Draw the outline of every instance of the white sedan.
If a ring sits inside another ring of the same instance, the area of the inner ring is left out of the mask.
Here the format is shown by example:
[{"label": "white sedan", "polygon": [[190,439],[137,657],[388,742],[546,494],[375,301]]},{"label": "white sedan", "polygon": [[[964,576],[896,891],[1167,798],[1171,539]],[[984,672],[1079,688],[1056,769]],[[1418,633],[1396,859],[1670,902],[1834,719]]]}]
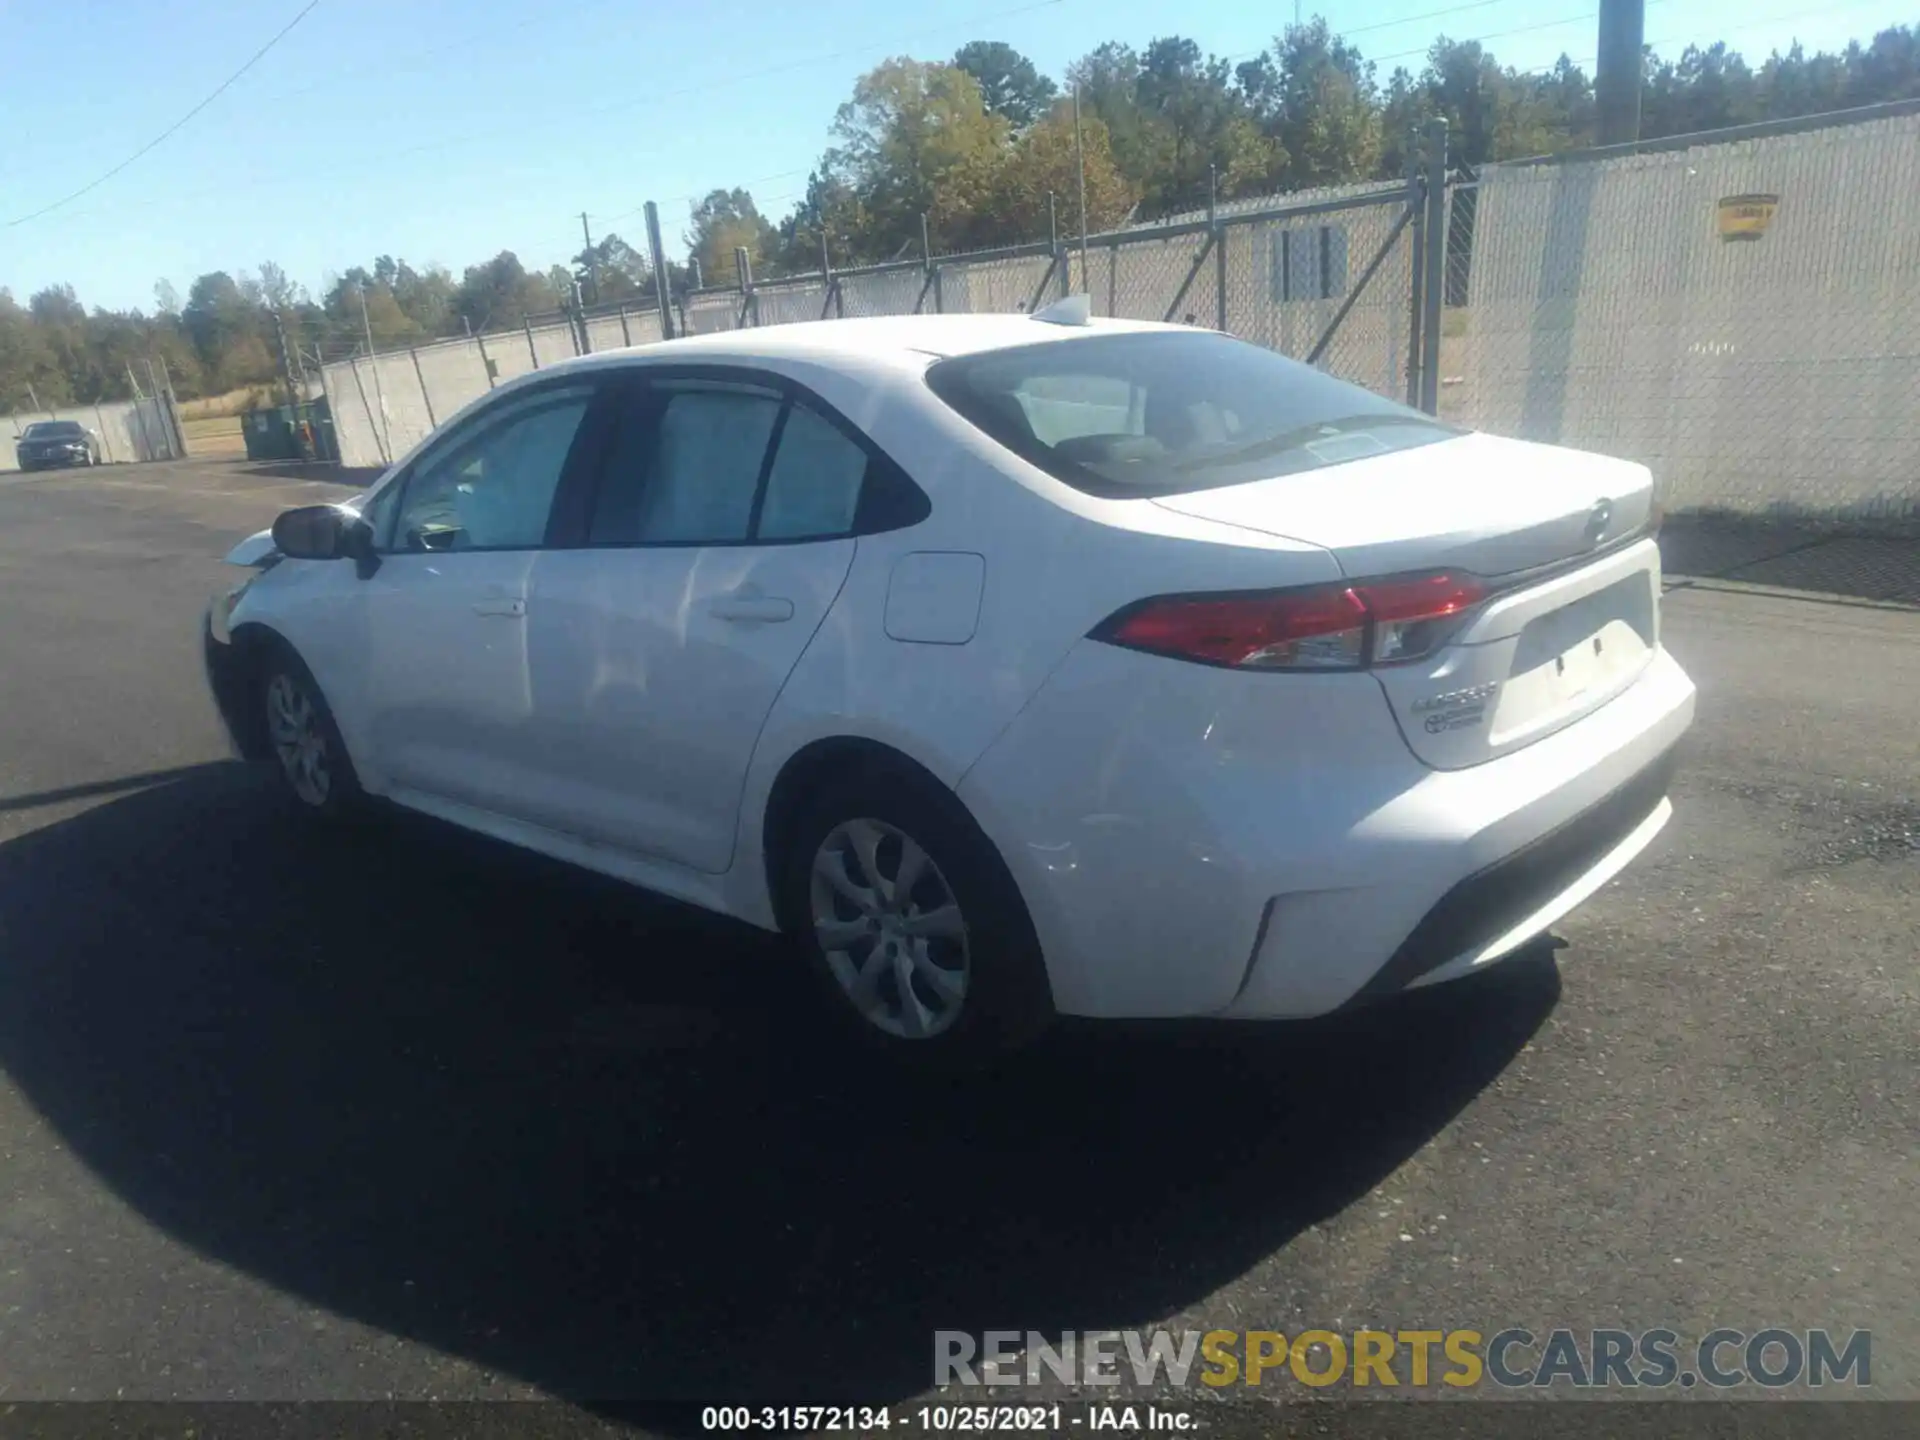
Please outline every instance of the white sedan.
[{"label": "white sedan", "polygon": [[1312,1017],[1473,972],[1512,954],[1618,873],[1668,821],[1672,755],[1694,712],[1694,686],[1660,644],[1657,513],[1650,472],[1635,463],[1462,431],[1251,344],[1192,328],[1087,319],[1072,302],[1032,316],[934,316],[822,322],[704,336],[576,360],[505,383],[449,421],[352,504],[292,510],[227,557],[255,573],[213,604],[205,635],[209,678],[239,754],[278,763],[298,807],[331,816],[375,796],[790,936],[852,1030],[904,1055],[971,1055],[1029,1037],[1053,1017]]}]

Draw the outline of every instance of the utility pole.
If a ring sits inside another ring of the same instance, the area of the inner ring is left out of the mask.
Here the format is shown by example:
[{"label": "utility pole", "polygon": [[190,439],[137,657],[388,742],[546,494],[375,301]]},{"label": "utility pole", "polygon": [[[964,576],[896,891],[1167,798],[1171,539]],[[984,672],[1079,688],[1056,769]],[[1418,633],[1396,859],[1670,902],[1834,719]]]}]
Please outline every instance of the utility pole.
[{"label": "utility pole", "polygon": [[670,286],[666,265],[657,208],[654,202],[649,201],[644,204],[645,225],[653,269],[662,338],[668,340],[674,337],[669,290]]},{"label": "utility pole", "polygon": [[1080,87],[1076,81],[1073,93],[1073,110],[1079,203],[1081,278],[1082,288],[1090,294],[1091,284],[1088,263],[1088,224],[1085,162],[1081,120]]},{"label": "utility pole", "polygon": [[597,256],[594,250],[589,228],[589,218],[587,212],[581,212],[580,216],[584,245],[584,253],[588,270],[590,294],[588,298],[590,303],[597,305],[599,300]]},{"label": "utility pole", "polygon": [[1630,144],[1639,139],[1641,108],[1645,0],[1600,0],[1595,88],[1597,129],[1596,141],[1600,146]]}]

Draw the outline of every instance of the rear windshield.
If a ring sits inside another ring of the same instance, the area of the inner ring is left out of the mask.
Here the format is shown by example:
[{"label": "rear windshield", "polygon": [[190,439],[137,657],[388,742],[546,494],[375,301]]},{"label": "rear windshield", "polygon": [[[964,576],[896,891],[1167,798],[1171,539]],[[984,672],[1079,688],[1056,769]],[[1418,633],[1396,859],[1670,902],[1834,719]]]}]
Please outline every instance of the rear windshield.
[{"label": "rear windshield", "polygon": [[77,422],[44,421],[29,425],[24,433],[24,438],[46,439],[57,438],[71,438],[80,436],[83,431]]},{"label": "rear windshield", "polygon": [[927,371],[928,383],[940,399],[1002,444],[1057,478],[1088,493],[1116,497],[1177,494],[1319,469],[1446,439],[1463,433],[1433,418],[1263,348],[1212,332],[1140,332],[1089,336],[941,360]]}]

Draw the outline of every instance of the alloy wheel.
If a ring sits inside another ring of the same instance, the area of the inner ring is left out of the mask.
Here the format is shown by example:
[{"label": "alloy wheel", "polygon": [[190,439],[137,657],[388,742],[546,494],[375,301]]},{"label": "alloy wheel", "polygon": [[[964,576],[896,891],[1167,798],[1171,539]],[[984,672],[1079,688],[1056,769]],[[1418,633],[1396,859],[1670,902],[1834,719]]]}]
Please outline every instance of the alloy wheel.
[{"label": "alloy wheel", "polygon": [[265,694],[269,737],[291,788],[301,801],[316,808],[325,805],[332,788],[327,742],[318,709],[309,691],[290,676],[283,673],[274,675]]},{"label": "alloy wheel", "polygon": [[810,894],[814,935],[829,969],[850,1002],[867,1022],[895,1038],[923,1041],[945,1032],[960,1018],[970,978],[969,931],[955,894],[928,852],[903,831],[883,821],[867,818],[845,821],[830,831],[818,848],[811,869]]}]

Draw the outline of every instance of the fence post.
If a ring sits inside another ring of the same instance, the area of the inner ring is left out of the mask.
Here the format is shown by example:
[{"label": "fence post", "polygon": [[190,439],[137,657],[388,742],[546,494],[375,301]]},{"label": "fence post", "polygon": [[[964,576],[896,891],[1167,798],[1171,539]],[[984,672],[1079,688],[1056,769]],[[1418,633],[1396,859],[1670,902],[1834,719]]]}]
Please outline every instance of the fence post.
[{"label": "fence post", "polygon": [[1426,125],[1424,229],[1421,335],[1421,402],[1419,408],[1431,415],[1438,412],[1439,362],[1444,297],[1448,191],[1446,174],[1448,125],[1445,119],[1436,117]]},{"label": "fence post", "polygon": [[[375,418],[373,408],[368,399],[365,386],[360,376],[356,356],[350,356],[349,360],[355,380],[356,388],[359,394],[375,440],[377,452],[380,456],[383,467],[391,463],[381,437],[380,428]],[[337,437],[339,433],[337,417],[335,431]]]},{"label": "fence post", "polygon": [[1422,348],[1421,328],[1424,311],[1423,291],[1425,244],[1425,209],[1422,184],[1420,131],[1409,131],[1407,142],[1407,172],[1408,202],[1412,215],[1411,228],[1409,330],[1406,370],[1406,404],[1417,409],[1421,397],[1420,380]]},{"label": "fence post", "polygon": [[109,463],[113,462],[109,440],[109,432],[100,405],[96,401],[95,406],[96,417],[102,444],[102,458]]},{"label": "fence post", "polygon": [[523,327],[533,370],[538,370],[540,365],[531,325],[530,317],[523,317]]},{"label": "fence post", "polygon": [[1109,276],[1107,317],[1114,318],[1117,314],[1117,263],[1121,244],[1116,240],[1109,249]]},{"label": "fence post", "polygon": [[1224,333],[1228,327],[1227,298],[1227,233],[1217,214],[1217,166],[1209,165],[1209,223],[1214,231],[1216,271],[1216,329]]},{"label": "fence post", "polygon": [[592,353],[591,339],[585,309],[584,300],[577,279],[570,289],[572,331],[574,335],[576,355]]},{"label": "fence post", "polygon": [[471,335],[477,346],[490,391],[496,384],[493,362],[488,354],[483,333]]},{"label": "fence post", "polygon": [[1054,270],[1057,275],[1060,298],[1066,298],[1071,292],[1070,262],[1062,248],[1059,236],[1057,218],[1057,202],[1054,193],[1050,191],[1048,197],[1050,242],[1054,263]]},{"label": "fence post", "polygon": [[437,429],[437,421],[431,399],[430,393],[418,355],[416,347],[409,347],[409,353],[421,391],[423,400],[429,419],[430,429]]},{"label": "fence post", "polygon": [[663,341],[675,338],[672,324],[670,295],[670,278],[667,272],[657,208],[654,202],[648,200],[643,207]]},{"label": "fence post", "polygon": [[[127,373],[133,398],[133,418],[137,424],[137,434],[132,436],[137,460],[151,460],[155,458],[145,401],[130,361],[127,365]],[[39,402],[28,385],[29,397],[37,410]]]},{"label": "fence post", "polygon": [[743,245],[735,248],[736,275],[741,301],[735,328],[746,328],[750,324],[758,326],[758,306],[752,271],[751,260],[747,247]]},{"label": "fence post", "polygon": [[160,380],[170,432],[170,443],[176,458],[186,458],[188,453],[183,425],[179,418],[177,398],[172,387],[170,374],[162,353],[157,360]]},{"label": "fence post", "polygon": [[629,322],[627,305],[623,301],[619,307],[619,318],[622,331],[624,348],[631,348],[632,344]]},{"label": "fence post", "polygon": [[[336,463],[340,462],[339,447],[338,412],[331,396],[330,386],[327,379],[322,341],[316,339],[315,358],[323,399],[327,409],[328,426],[331,433],[333,454],[330,458]],[[316,425],[315,432],[315,442],[316,458],[324,461],[329,458],[324,452],[325,448],[320,431]]]}]

